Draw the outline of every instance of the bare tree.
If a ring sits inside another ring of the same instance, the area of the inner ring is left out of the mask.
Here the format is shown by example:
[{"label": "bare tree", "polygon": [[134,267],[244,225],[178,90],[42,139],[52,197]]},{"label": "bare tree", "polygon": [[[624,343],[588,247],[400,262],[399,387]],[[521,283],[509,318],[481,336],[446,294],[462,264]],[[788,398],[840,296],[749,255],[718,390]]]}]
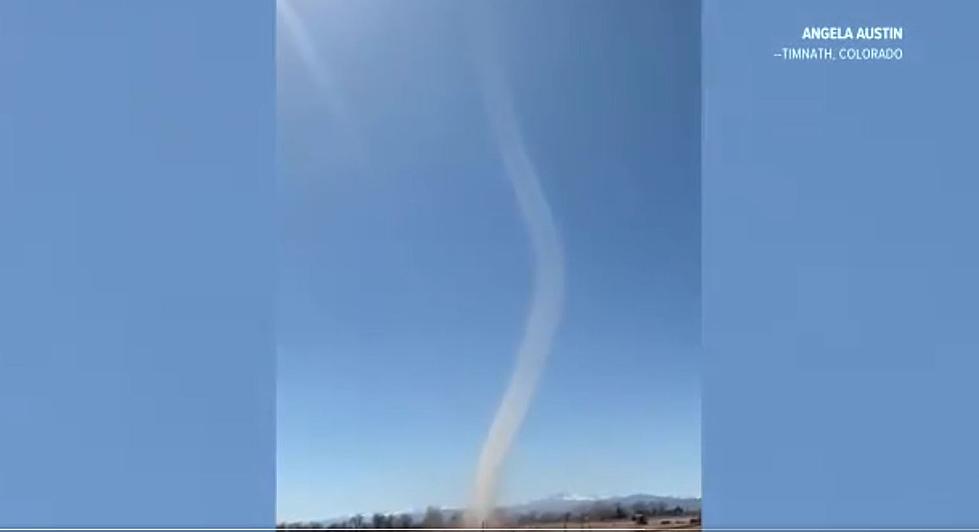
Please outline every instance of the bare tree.
[{"label": "bare tree", "polygon": [[429,506],[426,510],[423,520],[422,526],[428,528],[440,528],[444,526],[444,521],[442,511],[434,507]]}]

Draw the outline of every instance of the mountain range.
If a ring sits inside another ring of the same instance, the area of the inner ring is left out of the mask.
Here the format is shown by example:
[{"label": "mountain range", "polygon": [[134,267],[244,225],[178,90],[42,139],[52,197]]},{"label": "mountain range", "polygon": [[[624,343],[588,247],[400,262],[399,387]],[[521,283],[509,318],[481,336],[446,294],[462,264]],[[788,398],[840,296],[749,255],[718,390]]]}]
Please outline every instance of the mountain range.
[{"label": "mountain range", "polygon": [[701,500],[697,498],[691,498],[642,494],[635,494],[623,496],[602,497],[584,496],[566,493],[560,493],[551,496],[525,503],[508,506],[503,508],[509,513],[524,514],[529,513],[560,513],[575,512],[597,504],[601,504],[611,506],[620,505],[624,508],[629,508],[638,503],[648,504],[663,505],[668,508],[674,508],[678,506],[686,510],[700,510]]}]

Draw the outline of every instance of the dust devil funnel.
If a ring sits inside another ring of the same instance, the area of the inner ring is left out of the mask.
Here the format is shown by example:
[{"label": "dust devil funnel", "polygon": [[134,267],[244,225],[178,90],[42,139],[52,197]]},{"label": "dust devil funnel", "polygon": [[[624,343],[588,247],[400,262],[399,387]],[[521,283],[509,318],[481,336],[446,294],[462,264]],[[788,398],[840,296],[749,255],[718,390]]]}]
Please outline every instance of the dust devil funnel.
[{"label": "dust devil funnel", "polygon": [[533,260],[533,290],[522,339],[517,350],[514,370],[497,410],[478,460],[471,502],[467,518],[472,525],[479,526],[486,522],[494,509],[503,465],[514,438],[523,422],[551,347],[552,341],[560,321],[564,295],[564,267],[560,238],[538,175],[526,150],[502,69],[486,40],[482,39],[477,45],[483,96],[483,102],[504,169],[511,183],[519,209],[528,231]]}]

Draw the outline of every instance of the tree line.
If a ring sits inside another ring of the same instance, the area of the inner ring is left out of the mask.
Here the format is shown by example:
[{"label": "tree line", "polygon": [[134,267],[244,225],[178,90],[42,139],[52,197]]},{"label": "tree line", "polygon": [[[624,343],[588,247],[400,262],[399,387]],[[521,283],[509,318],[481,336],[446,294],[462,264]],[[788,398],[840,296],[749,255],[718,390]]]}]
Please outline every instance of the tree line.
[{"label": "tree line", "polygon": [[[564,512],[530,511],[520,512],[498,508],[490,520],[497,525],[527,526],[537,524],[563,524],[569,527],[588,527],[595,523],[630,519],[638,523],[645,523],[647,518],[689,516],[699,517],[700,509],[691,507],[670,506],[660,501],[639,501],[629,505],[604,501],[597,501],[590,504],[583,504],[571,511]],[[280,523],[278,529],[350,529],[447,528],[464,526],[462,510],[446,510],[430,507],[418,518],[409,513],[393,514],[375,513],[369,516],[358,514],[348,518],[329,522],[302,522]]]}]

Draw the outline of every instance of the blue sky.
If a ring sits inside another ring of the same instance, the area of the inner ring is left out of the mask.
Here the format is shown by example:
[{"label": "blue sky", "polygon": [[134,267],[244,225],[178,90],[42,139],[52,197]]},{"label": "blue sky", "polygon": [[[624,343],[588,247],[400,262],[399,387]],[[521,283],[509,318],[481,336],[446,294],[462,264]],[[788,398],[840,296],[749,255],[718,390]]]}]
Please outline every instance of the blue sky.
[{"label": "blue sky", "polygon": [[527,235],[482,105],[472,33],[485,32],[498,44],[527,149],[538,170],[564,244],[567,277],[564,316],[529,415],[508,461],[502,497],[505,502],[530,499],[561,491],[600,495],[639,492],[700,495],[700,357],[699,9],[695,1],[406,2],[402,1],[291,2],[307,31],[297,39],[279,27],[279,145],[281,224],[278,317],[278,515],[294,519],[466,503],[481,444],[512,368],[531,292],[532,266]]}]

